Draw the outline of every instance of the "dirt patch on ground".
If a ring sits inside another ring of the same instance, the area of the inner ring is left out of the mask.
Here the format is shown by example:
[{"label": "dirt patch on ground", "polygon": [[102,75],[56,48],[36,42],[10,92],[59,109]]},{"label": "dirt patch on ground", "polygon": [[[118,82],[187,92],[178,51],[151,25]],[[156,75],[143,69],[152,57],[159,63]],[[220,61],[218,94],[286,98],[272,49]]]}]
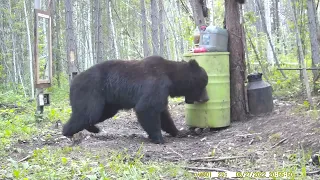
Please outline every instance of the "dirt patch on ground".
[{"label": "dirt patch on ground", "polygon": [[[166,161],[187,162],[188,166],[205,167],[213,168],[212,167],[233,171],[275,171],[277,168],[292,167],[301,160],[302,153],[302,147],[306,154],[310,152],[312,154],[320,150],[320,128],[319,117],[311,113],[301,113],[306,111],[295,102],[275,101],[275,112],[258,117],[252,117],[244,122],[233,122],[230,127],[218,130],[205,131],[198,135],[193,135],[183,138],[173,138],[166,134],[165,135],[166,144],[162,145],[158,145],[150,143],[147,136],[138,123],[135,115],[133,111],[120,112],[115,119],[110,119],[98,125],[103,131],[95,136],[85,131],[82,133],[83,139],[78,145],[82,148],[89,150],[95,153],[103,154],[111,150],[120,150],[127,149],[129,153],[135,153],[143,143],[142,149],[145,155],[144,161]],[[53,148],[59,148],[64,146],[68,146],[72,143],[68,139],[61,137],[61,125],[56,130],[54,126],[52,131],[56,132],[50,140],[44,140],[40,141],[35,138],[32,142],[24,143],[18,143],[17,147],[31,150],[37,147],[48,145]],[[170,111],[172,116],[178,129],[189,129],[185,124],[184,107],[183,103],[170,103]],[[224,161],[212,162],[185,161],[191,158],[202,157],[206,156],[223,157],[244,156],[248,157]],[[307,171],[313,171],[319,168],[307,162]],[[313,179],[320,179],[319,175],[314,175]]]}]

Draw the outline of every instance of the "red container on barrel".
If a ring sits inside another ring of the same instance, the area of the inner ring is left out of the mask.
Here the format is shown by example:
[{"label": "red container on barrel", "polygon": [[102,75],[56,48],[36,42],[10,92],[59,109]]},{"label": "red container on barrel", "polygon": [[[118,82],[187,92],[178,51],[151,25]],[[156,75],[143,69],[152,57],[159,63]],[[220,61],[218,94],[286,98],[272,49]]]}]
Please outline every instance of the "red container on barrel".
[{"label": "red container on barrel", "polygon": [[207,52],[206,48],[202,47],[198,47],[200,48],[196,48],[192,51],[195,53],[198,53]]}]

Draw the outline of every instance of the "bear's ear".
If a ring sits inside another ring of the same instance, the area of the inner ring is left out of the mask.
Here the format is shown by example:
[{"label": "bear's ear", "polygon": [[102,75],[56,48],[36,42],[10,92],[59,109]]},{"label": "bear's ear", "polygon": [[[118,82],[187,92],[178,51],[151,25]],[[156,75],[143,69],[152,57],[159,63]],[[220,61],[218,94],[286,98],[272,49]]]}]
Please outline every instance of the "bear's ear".
[{"label": "bear's ear", "polygon": [[199,67],[199,66],[198,62],[194,59],[190,59],[192,60],[188,60],[190,61],[188,62],[190,66],[195,68]]}]

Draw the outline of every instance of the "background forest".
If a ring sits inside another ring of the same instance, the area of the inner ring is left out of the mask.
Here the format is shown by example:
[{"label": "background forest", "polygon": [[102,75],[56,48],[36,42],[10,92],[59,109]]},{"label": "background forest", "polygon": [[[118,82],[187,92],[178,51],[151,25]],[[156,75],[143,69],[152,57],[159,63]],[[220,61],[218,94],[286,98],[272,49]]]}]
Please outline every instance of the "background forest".
[{"label": "background forest", "polygon": [[[77,68],[80,72],[98,62],[110,59],[138,59],[153,54],[159,54],[172,60],[180,61],[185,53],[193,48],[193,34],[195,26],[190,2],[185,0],[169,1],[138,1],[132,0],[110,1],[75,1],[71,4],[67,4],[63,1],[52,1],[52,28],[54,75],[55,85],[61,86],[61,81],[65,81],[68,67],[66,39],[68,35],[67,30],[73,29],[70,38],[75,47],[77,55]],[[249,1],[242,7],[241,14],[246,37],[246,58],[248,73],[255,71],[263,72],[265,77],[273,86],[276,90],[285,88],[284,86],[290,87],[290,91],[286,90],[280,92],[276,91],[282,95],[290,95],[300,90],[299,78],[299,71],[280,71],[275,68],[299,68],[301,58],[305,59],[307,68],[319,63],[318,45],[314,45],[314,50],[311,49],[312,42],[317,40],[318,22],[318,2],[308,1],[290,1]],[[1,74],[0,79],[4,89],[18,92],[30,97],[32,96],[30,65],[32,58],[33,46],[33,15],[34,1],[14,1],[1,1],[1,27],[0,70]],[[224,0],[209,0],[207,4],[209,11],[209,22],[216,26],[223,27],[224,13]],[[41,1],[41,10],[48,10],[48,1]],[[302,46],[301,53],[298,46],[300,40]],[[296,27],[299,33],[297,38]]]}]

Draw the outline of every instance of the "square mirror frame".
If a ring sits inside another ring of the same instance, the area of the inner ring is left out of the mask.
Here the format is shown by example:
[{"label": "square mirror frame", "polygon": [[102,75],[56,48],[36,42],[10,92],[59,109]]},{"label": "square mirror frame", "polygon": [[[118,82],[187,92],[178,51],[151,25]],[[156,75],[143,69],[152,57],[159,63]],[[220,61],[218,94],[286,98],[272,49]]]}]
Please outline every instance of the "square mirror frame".
[{"label": "square mirror frame", "polygon": [[[38,88],[47,88],[51,86],[52,78],[52,46],[51,27],[51,17],[49,12],[37,9],[34,9],[35,20],[34,23],[34,67],[33,65],[34,71],[34,79],[35,87]],[[49,79],[40,79],[39,66],[38,44],[38,27],[39,17],[42,18],[48,19],[49,20],[47,28],[48,31],[47,31],[49,35],[47,35],[48,37],[48,48],[49,52],[48,57],[49,55]]]}]

